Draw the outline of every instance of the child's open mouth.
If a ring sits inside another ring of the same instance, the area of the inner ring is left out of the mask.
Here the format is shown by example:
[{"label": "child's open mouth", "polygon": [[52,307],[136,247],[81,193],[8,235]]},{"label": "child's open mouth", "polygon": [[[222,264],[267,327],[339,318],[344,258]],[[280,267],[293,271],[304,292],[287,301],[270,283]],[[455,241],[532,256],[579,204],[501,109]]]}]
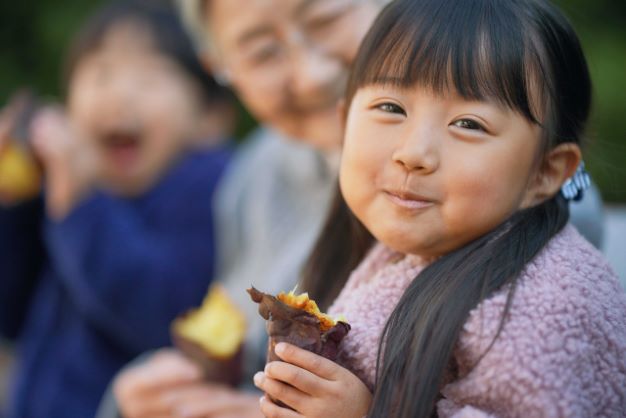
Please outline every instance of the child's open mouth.
[{"label": "child's open mouth", "polygon": [[137,132],[114,131],[107,134],[102,137],[101,143],[105,151],[106,157],[116,168],[123,170],[129,170],[135,165],[138,159],[141,145],[141,135]]}]

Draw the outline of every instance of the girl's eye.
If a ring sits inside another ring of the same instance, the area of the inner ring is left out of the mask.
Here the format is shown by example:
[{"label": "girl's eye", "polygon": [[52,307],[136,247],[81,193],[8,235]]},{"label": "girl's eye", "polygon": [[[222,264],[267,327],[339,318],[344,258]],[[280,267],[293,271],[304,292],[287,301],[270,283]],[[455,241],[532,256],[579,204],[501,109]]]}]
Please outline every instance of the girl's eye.
[{"label": "girl's eye", "polygon": [[377,109],[382,111],[386,113],[399,114],[406,116],[406,113],[404,109],[395,103],[386,102],[380,104],[376,106]]},{"label": "girl's eye", "polygon": [[460,119],[452,123],[455,126],[464,129],[483,131],[485,131],[485,129],[481,124],[476,121],[472,119]]}]

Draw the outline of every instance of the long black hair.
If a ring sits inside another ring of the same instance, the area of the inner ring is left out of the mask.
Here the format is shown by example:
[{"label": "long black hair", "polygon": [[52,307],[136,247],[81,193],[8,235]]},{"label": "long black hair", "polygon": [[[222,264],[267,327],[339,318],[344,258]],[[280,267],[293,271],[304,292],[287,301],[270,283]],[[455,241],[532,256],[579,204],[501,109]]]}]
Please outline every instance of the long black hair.
[{"label": "long black hair", "polygon": [[[391,83],[401,87],[421,86],[431,88],[435,93],[456,92],[463,98],[477,100],[495,100],[540,126],[543,134],[543,153],[563,142],[580,143],[589,114],[591,102],[591,84],[587,65],[578,39],[565,17],[546,0],[396,0],[383,10],[363,42],[354,65],[347,93],[348,106],[357,89],[375,83]],[[441,257],[423,270],[407,289],[386,324],[379,347],[374,398],[369,416],[377,418],[387,417],[416,418],[433,416],[444,376],[450,370],[453,351],[461,330],[471,310],[487,297],[500,289],[508,290],[507,304],[500,327],[504,324],[514,292],[516,279],[525,266],[569,220],[568,203],[558,194],[538,205],[519,211],[491,232]],[[361,261],[374,239],[351,212],[339,192],[326,225],[304,271],[303,286],[326,308],[346,282],[352,268]]]}]

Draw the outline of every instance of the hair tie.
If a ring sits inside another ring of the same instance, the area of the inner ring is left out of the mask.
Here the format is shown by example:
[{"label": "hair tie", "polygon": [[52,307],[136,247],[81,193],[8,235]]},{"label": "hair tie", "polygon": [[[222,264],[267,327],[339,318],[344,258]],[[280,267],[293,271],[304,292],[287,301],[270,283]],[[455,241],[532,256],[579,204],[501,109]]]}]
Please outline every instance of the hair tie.
[{"label": "hair tie", "polygon": [[565,181],[561,188],[561,193],[564,198],[569,201],[580,201],[584,195],[584,191],[588,189],[591,185],[591,180],[589,175],[585,168],[585,164],[581,161],[576,171],[572,177]]}]

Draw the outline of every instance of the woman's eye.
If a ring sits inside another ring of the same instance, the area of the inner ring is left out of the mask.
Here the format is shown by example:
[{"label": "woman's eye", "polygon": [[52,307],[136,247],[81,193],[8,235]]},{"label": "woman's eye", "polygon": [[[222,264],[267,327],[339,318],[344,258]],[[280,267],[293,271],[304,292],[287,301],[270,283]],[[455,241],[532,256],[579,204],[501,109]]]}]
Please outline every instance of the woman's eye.
[{"label": "woman's eye", "polygon": [[339,23],[341,19],[355,8],[352,4],[348,3],[347,5],[341,6],[327,10],[321,11],[318,13],[310,15],[310,17],[306,19],[306,27],[313,32],[325,29],[336,23]]},{"label": "woman's eye", "polygon": [[318,16],[310,20],[308,24],[309,29],[313,31],[318,30],[322,30],[328,27],[338,21],[342,16],[341,14],[331,14],[327,15]]},{"label": "woman's eye", "polygon": [[464,129],[483,131],[485,131],[484,127],[479,123],[472,119],[460,119],[452,123],[455,126]]},{"label": "woman's eye", "polygon": [[251,61],[256,64],[262,64],[267,62],[271,60],[279,55],[280,48],[273,45],[272,45],[261,48],[258,49],[251,54]]},{"label": "woman's eye", "polygon": [[406,113],[404,109],[398,105],[393,103],[386,102],[378,105],[377,104],[376,108],[386,113],[400,114],[406,116]]}]

